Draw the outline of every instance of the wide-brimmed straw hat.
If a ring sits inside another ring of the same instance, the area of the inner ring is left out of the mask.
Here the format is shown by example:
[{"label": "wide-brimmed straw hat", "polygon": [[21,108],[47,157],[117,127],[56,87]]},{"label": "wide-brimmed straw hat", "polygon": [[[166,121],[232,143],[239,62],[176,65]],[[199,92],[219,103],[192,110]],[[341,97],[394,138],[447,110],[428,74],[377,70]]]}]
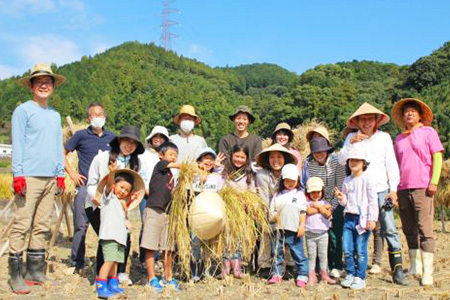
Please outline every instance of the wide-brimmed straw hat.
[{"label": "wide-brimmed straw hat", "polygon": [[110,142],[110,146],[112,147],[114,146],[118,147],[119,145],[119,139],[122,138],[129,138],[135,140],[137,143],[137,147],[135,151],[137,154],[141,154],[145,152],[145,149],[143,145],[140,140],[140,130],[137,126],[127,125],[122,128],[120,135],[116,137]]},{"label": "wide-brimmed straw hat", "polygon": [[246,113],[249,117],[250,124],[251,122],[252,124],[255,120],[255,118],[253,114],[251,109],[247,106],[243,105],[239,106],[238,106],[235,111],[232,115],[229,115],[230,120],[233,121],[237,114],[242,113]]},{"label": "wide-brimmed straw hat", "polygon": [[96,192],[95,199],[101,200],[103,195],[104,190],[108,180],[109,176],[116,176],[123,173],[130,174],[133,178],[133,188],[131,193],[137,193],[137,199],[129,203],[127,201],[127,210],[130,211],[139,206],[139,204],[142,200],[145,194],[145,184],[143,180],[139,174],[134,171],[127,169],[120,169],[116,171],[111,173],[110,173],[103,178],[98,184]]},{"label": "wide-brimmed straw hat", "polygon": [[427,104],[420,100],[415,98],[404,98],[394,104],[391,115],[395,124],[399,127],[404,128],[405,126],[404,124],[403,107],[405,104],[413,102],[417,104],[421,109],[420,119],[422,123],[426,126],[431,126],[433,118],[433,114],[431,108]]},{"label": "wide-brimmed straw hat", "polygon": [[284,123],[279,123],[276,127],[271,136],[272,141],[276,143],[276,133],[280,131],[281,130],[285,130],[287,133],[289,137],[288,143],[292,142],[294,135],[290,125],[288,123],[282,122]]},{"label": "wide-brimmed straw hat", "polygon": [[158,134],[163,135],[166,139],[168,142],[169,138],[169,134],[167,128],[163,126],[156,125],[152,130],[150,134],[146,137],[146,141],[149,143],[154,136]]},{"label": "wide-brimmed straw hat", "polygon": [[195,118],[195,125],[197,125],[201,123],[202,119],[196,114],[195,109],[193,106],[189,105],[183,105],[180,109],[179,113],[173,118],[173,121],[176,125],[180,125],[180,119],[181,115],[185,114],[191,116]]},{"label": "wide-brimmed straw hat", "polygon": [[214,192],[208,191],[199,194],[193,201],[189,209],[189,215],[188,220],[190,228],[195,235],[202,240],[208,240],[217,236],[224,228],[226,219],[226,213],[225,204],[220,195]]},{"label": "wide-brimmed straw hat", "polygon": [[285,158],[285,164],[289,164],[289,163],[297,165],[298,162],[296,157],[286,148],[280,144],[276,143],[276,144],[269,146],[271,147],[266,148],[259,153],[256,157],[256,161],[258,166],[263,166],[263,162],[268,160],[271,151],[272,152],[280,152],[286,154]]},{"label": "wide-brimmed straw hat", "polygon": [[311,139],[311,136],[315,133],[317,133],[324,137],[328,142],[330,145],[331,143],[331,141],[328,130],[323,126],[318,126],[314,128],[309,130],[306,135],[306,139],[309,143]]},{"label": "wide-brimmed straw hat", "polygon": [[24,86],[27,87],[31,88],[32,87],[31,82],[32,79],[39,76],[49,76],[53,78],[54,80],[54,87],[60,86],[65,80],[65,77],[61,75],[55,74],[53,72],[49,65],[42,63],[38,63],[40,64],[36,64],[30,72],[30,75],[19,79],[19,83]]},{"label": "wide-brimmed straw hat", "polygon": [[355,118],[362,115],[371,114],[375,114],[380,116],[380,118],[378,121],[378,126],[384,125],[384,124],[388,123],[390,119],[389,116],[370,104],[366,102],[365,102],[357,109],[347,121],[347,127],[351,128],[355,128],[358,129],[354,119]]}]

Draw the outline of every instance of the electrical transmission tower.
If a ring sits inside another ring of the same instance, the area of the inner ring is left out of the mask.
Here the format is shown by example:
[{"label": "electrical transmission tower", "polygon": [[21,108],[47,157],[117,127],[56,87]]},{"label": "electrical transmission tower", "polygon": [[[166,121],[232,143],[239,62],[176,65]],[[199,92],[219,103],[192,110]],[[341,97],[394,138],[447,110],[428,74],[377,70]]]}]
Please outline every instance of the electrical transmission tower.
[{"label": "electrical transmission tower", "polygon": [[172,44],[172,39],[179,37],[180,36],[171,32],[171,28],[175,25],[179,24],[178,23],[177,21],[170,20],[170,15],[174,13],[178,13],[180,11],[171,7],[171,5],[176,1],[174,0],[164,0],[163,2],[162,0],[163,8],[163,9],[161,13],[163,16],[163,20],[161,24],[161,38],[160,36],[162,46],[167,50],[171,50]]}]

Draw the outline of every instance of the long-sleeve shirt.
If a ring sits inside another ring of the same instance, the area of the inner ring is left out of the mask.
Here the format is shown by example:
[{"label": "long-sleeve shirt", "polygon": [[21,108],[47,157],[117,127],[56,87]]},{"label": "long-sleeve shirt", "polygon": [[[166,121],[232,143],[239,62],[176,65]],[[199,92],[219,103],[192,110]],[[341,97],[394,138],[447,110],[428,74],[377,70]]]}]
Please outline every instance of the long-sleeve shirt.
[{"label": "long-sleeve shirt", "polygon": [[391,137],[387,133],[377,130],[370,138],[356,143],[351,144],[350,141],[356,134],[361,133],[360,131],[349,134],[346,139],[342,148],[339,153],[339,162],[343,165],[345,165],[349,154],[354,148],[361,147],[366,155],[369,165],[366,171],[370,176],[371,180],[375,182],[377,192],[382,192],[388,190],[395,193],[400,180],[399,168],[397,162]]},{"label": "long-sleeve shirt", "polygon": [[379,212],[377,191],[376,190],[375,185],[368,173],[364,172],[361,176],[355,177],[351,175],[345,178],[343,185],[342,192],[344,195],[343,199],[339,203],[345,207],[344,213],[348,213],[358,215],[360,216],[359,223],[356,227],[359,234],[364,233],[368,221],[377,221]]},{"label": "long-sleeve shirt", "polygon": [[12,169],[14,177],[22,176],[39,177],[45,177],[64,176],[63,143],[63,139],[60,114],[50,107],[45,108],[40,106],[34,101],[30,100],[20,105],[14,110],[11,121],[12,125]]},{"label": "long-sleeve shirt", "polygon": [[178,149],[178,153],[177,162],[181,163],[185,160],[195,160],[197,157],[199,151],[207,147],[207,144],[203,137],[196,135],[192,135],[188,137],[183,136],[179,134],[174,135],[170,136],[170,140],[177,145]]},{"label": "long-sleeve shirt", "polygon": [[256,155],[262,151],[262,142],[260,137],[254,134],[250,133],[246,137],[242,138],[238,137],[233,133],[231,133],[222,138],[219,142],[218,148],[220,152],[224,153],[229,160],[230,158],[231,152],[234,146],[238,145],[241,147],[247,147],[249,152],[249,158],[254,162]]},{"label": "long-sleeve shirt", "polygon": [[275,178],[272,172],[268,170],[262,168],[257,170],[256,177],[256,184],[258,192],[264,203],[268,206],[270,206],[270,203],[274,195],[277,191],[279,186],[280,179]]}]

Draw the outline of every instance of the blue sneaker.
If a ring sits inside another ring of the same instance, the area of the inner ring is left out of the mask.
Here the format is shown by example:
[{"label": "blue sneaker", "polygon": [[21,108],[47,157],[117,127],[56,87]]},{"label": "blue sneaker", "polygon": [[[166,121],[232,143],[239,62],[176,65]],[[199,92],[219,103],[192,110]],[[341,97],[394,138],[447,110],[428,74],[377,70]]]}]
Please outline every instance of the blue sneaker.
[{"label": "blue sneaker", "polygon": [[158,293],[161,293],[163,290],[163,286],[161,286],[157,277],[156,277],[149,281],[148,281],[147,285],[151,287],[151,289],[152,289]]},{"label": "blue sneaker", "polygon": [[341,281],[341,286],[345,287],[346,288],[350,288],[353,283],[355,277],[353,275],[349,274],[343,279],[345,280]]},{"label": "blue sneaker", "polygon": [[353,283],[351,284],[350,288],[353,289],[361,289],[365,288],[366,284],[366,282],[365,280],[358,277],[354,277]]},{"label": "blue sneaker", "polygon": [[176,292],[180,292],[182,290],[180,286],[177,281],[173,278],[168,282],[164,279],[163,280],[163,284],[164,286],[168,286],[173,287],[173,288]]}]

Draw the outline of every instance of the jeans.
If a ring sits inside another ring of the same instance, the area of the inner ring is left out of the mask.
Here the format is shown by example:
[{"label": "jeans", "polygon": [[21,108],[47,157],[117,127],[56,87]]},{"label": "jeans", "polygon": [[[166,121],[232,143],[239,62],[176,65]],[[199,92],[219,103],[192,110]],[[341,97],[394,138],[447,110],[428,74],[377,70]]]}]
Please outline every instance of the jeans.
[{"label": "jeans", "polygon": [[[141,220],[141,225],[139,239],[139,246],[141,243],[143,231],[144,221],[143,215],[144,217],[144,211],[147,204],[148,198],[147,194],[142,200],[139,205],[140,214]],[[145,265],[145,249],[141,247],[139,249],[139,257],[140,263]]]},{"label": "jeans", "polygon": [[282,275],[283,267],[283,254],[284,246],[287,245],[290,251],[295,264],[297,268],[297,279],[307,282],[309,270],[308,267],[308,260],[305,256],[303,248],[303,237],[297,237],[297,233],[292,231],[286,230],[280,230],[275,232],[272,240],[271,249],[271,253],[273,260],[271,274],[274,275]]},{"label": "jeans", "polygon": [[85,205],[85,201],[87,194],[87,186],[80,186],[74,200],[73,220],[74,226],[74,234],[72,243],[71,254],[71,264],[79,269],[83,268],[85,263],[85,244],[86,234],[89,224],[89,220],[86,214]]},{"label": "jeans", "polygon": [[[346,271],[348,275],[353,275],[354,277],[358,277],[364,280],[366,277],[366,272],[368,261],[368,240],[370,236],[370,231],[367,231],[359,235],[356,227],[359,223],[359,215],[350,214],[346,214],[344,218],[343,239],[343,246],[344,254],[346,265]],[[355,255],[356,257],[356,269],[355,266]]]},{"label": "jeans", "polygon": [[378,193],[379,213],[379,220],[381,228],[381,238],[385,238],[388,244],[388,251],[392,252],[401,250],[401,245],[399,236],[397,232],[394,215],[394,209],[388,210],[382,209],[382,207],[385,202],[385,198],[388,193],[388,190]]}]

